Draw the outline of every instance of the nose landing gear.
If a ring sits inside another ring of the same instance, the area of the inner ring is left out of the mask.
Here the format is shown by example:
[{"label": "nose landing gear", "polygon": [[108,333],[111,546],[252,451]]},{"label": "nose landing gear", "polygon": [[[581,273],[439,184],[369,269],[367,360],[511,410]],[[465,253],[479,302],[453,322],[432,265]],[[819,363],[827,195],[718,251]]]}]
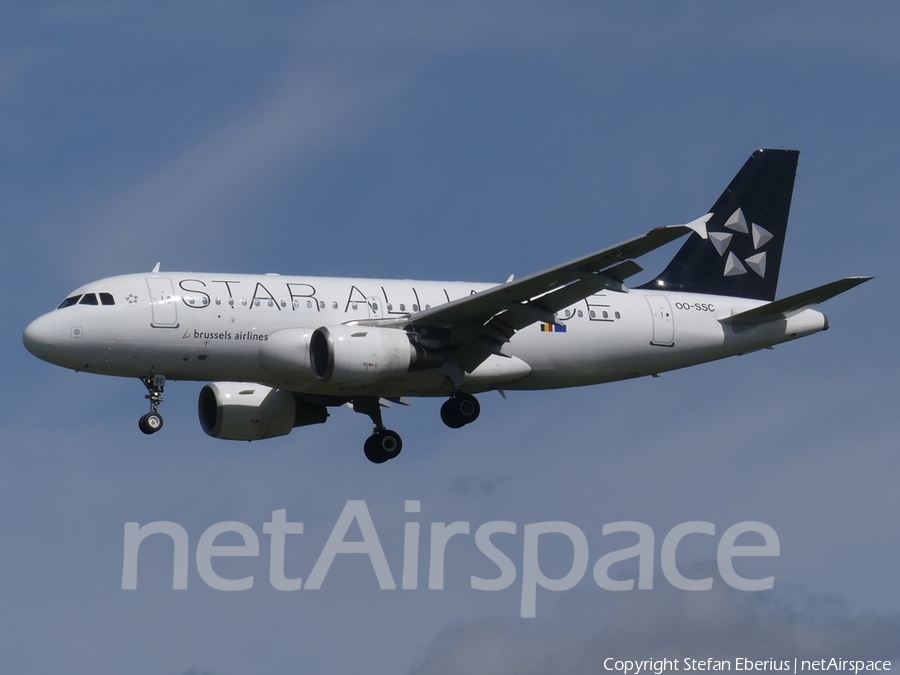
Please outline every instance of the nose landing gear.
[{"label": "nose landing gear", "polygon": [[460,428],[475,421],[478,417],[480,413],[480,405],[477,399],[472,395],[461,392],[457,392],[441,406],[441,420],[450,428]]},{"label": "nose landing gear", "polygon": [[158,407],[163,401],[162,395],[164,390],[166,376],[155,374],[149,377],[141,378],[142,382],[148,390],[148,394],[144,397],[149,400],[151,411],[143,416],[139,419],[139,429],[145,434],[149,435],[155,433],[161,429],[163,425],[163,418],[158,412]]}]

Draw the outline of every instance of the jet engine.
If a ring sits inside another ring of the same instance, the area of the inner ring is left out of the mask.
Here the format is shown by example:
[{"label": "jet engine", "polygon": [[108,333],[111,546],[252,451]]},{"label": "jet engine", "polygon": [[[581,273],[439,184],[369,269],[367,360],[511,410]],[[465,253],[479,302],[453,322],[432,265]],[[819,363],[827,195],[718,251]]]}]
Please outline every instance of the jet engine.
[{"label": "jet engine", "polygon": [[323,406],[308,403],[300,399],[292,392],[253,383],[218,382],[205,385],[199,394],[198,411],[201,427],[211,437],[229,440],[258,440],[286,435],[295,427],[326,422],[328,415],[327,409]]},{"label": "jet engine", "polygon": [[290,382],[302,382],[314,379],[309,366],[308,343],[312,329],[304,328],[287,328],[270,333],[268,340],[261,345],[259,353],[260,365],[268,372],[283,380]]},{"label": "jet engine", "polygon": [[412,371],[438,367],[442,362],[439,356],[427,351],[420,345],[412,341],[404,331],[398,329],[366,326],[341,325],[317,328],[309,338],[309,356],[311,371],[320,381],[343,385],[369,385],[386,379],[395,378]]}]

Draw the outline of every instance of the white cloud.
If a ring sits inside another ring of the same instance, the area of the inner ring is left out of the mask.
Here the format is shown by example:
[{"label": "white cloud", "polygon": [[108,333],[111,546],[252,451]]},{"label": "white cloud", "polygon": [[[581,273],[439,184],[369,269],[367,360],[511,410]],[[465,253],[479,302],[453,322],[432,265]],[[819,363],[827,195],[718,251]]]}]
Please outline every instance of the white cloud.
[{"label": "white cloud", "polygon": [[372,77],[325,67],[316,69],[299,68],[286,77],[279,90],[247,112],[185,148],[156,170],[80,218],[82,223],[77,264],[81,270],[99,264],[113,254],[141,260],[142,244],[159,241],[186,242],[230,237],[234,231],[215,226],[217,216],[228,225],[227,213],[237,203],[285,170],[291,163],[308,159],[316,153],[340,144],[360,126],[359,114],[375,106],[399,86],[404,78],[400,74]]},{"label": "white cloud", "polygon": [[485,621],[453,626],[438,635],[418,664],[409,671],[413,675],[439,675],[463,672],[476,675],[595,675],[603,671],[603,659],[696,658],[817,659],[834,657],[848,659],[890,659],[900,654],[896,637],[900,632],[900,615],[850,616],[837,598],[813,595],[800,586],[765,594],[744,594],[720,586],[705,594],[660,589],[616,602],[610,616],[591,632],[571,615],[560,615],[536,628],[520,621]]}]

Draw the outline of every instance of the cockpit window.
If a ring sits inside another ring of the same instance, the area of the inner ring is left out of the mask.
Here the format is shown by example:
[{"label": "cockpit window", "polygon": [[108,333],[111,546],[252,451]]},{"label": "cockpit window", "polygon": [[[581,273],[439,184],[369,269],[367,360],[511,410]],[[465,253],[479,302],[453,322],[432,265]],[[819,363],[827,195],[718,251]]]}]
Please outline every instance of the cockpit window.
[{"label": "cockpit window", "polygon": [[84,294],[79,302],[80,305],[98,305],[98,301],[96,295],[92,293]]},{"label": "cockpit window", "polygon": [[99,297],[102,305],[114,305],[115,301],[113,297],[110,293],[99,293]]},{"label": "cockpit window", "polygon": [[76,304],[82,296],[80,295],[76,295],[67,298],[59,305],[58,309],[69,307]]}]

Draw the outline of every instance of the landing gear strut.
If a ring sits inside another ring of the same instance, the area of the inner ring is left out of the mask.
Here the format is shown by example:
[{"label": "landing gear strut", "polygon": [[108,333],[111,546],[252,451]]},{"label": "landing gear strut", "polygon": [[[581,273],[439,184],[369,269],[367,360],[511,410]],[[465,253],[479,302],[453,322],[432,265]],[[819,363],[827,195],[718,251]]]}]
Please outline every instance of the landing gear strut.
[{"label": "landing gear strut", "polygon": [[480,405],[477,399],[472,395],[461,392],[457,392],[441,406],[441,419],[449,428],[460,428],[476,420],[480,413]]},{"label": "landing gear strut", "polygon": [[354,411],[368,415],[375,426],[373,433],[365,442],[364,447],[365,456],[370,461],[377,464],[383,463],[399,455],[402,449],[402,441],[398,433],[385,428],[383,424],[380,399],[375,397],[366,397],[364,398],[357,398],[352,401]]},{"label": "landing gear strut", "polygon": [[163,401],[162,395],[164,390],[165,382],[165,376],[155,374],[149,377],[141,378],[142,382],[148,390],[148,394],[144,397],[150,401],[150,412],[142,416],[139,420],[139,429],[145,434],[149,435],[155,433],[161,429],[163,425],[163,418],[158,412],[158,407]]}]

